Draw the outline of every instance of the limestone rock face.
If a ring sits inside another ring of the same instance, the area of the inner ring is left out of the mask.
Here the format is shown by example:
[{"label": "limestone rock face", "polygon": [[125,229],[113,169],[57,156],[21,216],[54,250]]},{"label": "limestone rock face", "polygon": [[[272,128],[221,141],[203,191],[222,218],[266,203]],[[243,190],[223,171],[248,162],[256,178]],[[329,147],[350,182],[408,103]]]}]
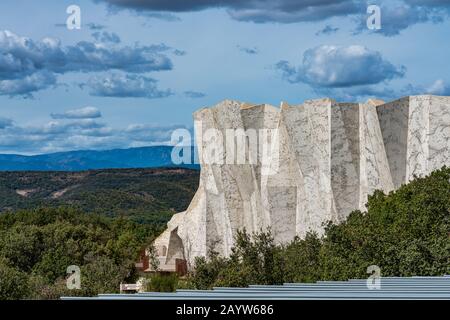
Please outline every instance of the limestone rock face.
[{"label": "limestone rock face", "polygon": [[300,105],[289,105],[283,102],[280,109],[266,104],[256,105],[226,100],[211,108],[202,109],[194,113],[197,144],[201,169],[199,188],[187,210],[173,216],[166,231],[155,241],[163,267],[175,264],[174,258],[184,258],[191,264],[195,256],[206,256],[209,250],[214,250],[227,257],[230,253],[236,231],[244,228],[250,233],[270,228],[277,242],[291,241],[296,235],[302,237],[309,231],[323,232],[323,224],[328,221],[341,222],[355,209],[365,210],[366,198],[376,190],[392,191],[416,176],[421,176],[450,163],[450,97],[431,96],[427,95],[406,97],[388,103],[378,100],[370,100],[365,103],[338,103],[331,99],[309,100]]}]

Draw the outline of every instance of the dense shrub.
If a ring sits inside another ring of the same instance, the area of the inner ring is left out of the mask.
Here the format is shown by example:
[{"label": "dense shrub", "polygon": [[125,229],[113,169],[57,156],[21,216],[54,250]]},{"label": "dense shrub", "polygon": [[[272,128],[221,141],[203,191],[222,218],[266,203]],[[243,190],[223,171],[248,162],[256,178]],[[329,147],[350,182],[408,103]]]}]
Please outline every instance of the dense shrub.
[{"label": "dense shrub", "polygon": [[178,276],[175,274],[155,274],[153,275],[152,275],[148,282],[147,287],[147,291],[158,292],[172,292],[176,290],[178,283]]},{"label": "dense shrub", "polygon": [[29,289],[27,280],[27,275],[13,267],[9,266],[8,262],[4,259],[0,259],[0,300],[10,300],[19,299],[25,297],[29,295]]},{"label": "dense shrub", "polygon": [[[22,298],[45,299],[55,299],[63,295],[78,295],[89,296],[101,293],[109,293],[118,292],[120,283],[135,280],[136,274],[134,264],[142,247],[149,243],[155,235],[153,228],[147,225],[138,224],[124,218],[111,219],[95,215],[90,215],[74,209],[64,208],[43,208],[35,210],[27,210],[14,213],[7,213],[0,215],[0,299],[18,299]],[[79,266],[81,271],[81,290],[67,290],[66,285],[67,267],[71,265]]]},{"label": "dense shrub", "polygon": [[368,199],[367,212],[353,211],[344,222],[339,224],[327,223],[323,237],[319,237],[315,234],[309,234],[303,239],[296,238],[291,242],[282,246],[275,245],[270,231],[249,235],[245,231],[237,233],[235,245],[229,258],[220,257],[214,252],[207,258],[197,258],[190,282],[196,288],[203,289],[215,286],[246,286],[250,284],[276,284],[284,282],[310,282],[320,280],[342,280],[367,277],[367,268],[371,265],[380,266],[382,276],[408,276],[419,275],[426,276],[450,274],[450,168],[445,167],[424,178],[418,178],[387,195],[378,190]]}]

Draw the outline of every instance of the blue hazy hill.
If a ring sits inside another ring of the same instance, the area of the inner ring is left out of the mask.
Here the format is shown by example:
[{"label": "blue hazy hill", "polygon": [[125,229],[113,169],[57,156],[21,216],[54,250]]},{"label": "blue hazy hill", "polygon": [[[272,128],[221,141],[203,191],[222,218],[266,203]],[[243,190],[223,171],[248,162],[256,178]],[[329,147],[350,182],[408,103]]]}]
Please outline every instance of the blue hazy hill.
[{"label": "blue hazy hill", "polygon": [[[88,150],[62,152],[47,154],[29,156],[10,154],[0,154],[0,171],[78,171],[96,169],[138,168],[178,167],[197,169],[200,167],[196,164],[188,165],[174,165],[171,160],[172,146],[152,146],[150,147],[144,147],[124,149],[117,149],[100,151]],[[194,154],[194,149],[192,146],[191,150],[192,158]]]}]

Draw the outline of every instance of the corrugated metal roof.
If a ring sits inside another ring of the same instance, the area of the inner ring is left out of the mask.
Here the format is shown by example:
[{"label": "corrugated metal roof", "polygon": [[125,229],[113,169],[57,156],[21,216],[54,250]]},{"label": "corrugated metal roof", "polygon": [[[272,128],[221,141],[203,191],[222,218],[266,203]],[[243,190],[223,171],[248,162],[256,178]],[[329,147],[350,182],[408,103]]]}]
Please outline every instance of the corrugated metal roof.
[{"label": "corrugated metal roof", "polygon": [[213,300],[336,300],[361,299],[359,300],[394,299],[450,299],[450,276],[440,277],[384,277],[380,279],[381,289],[369,289],[366,284],[368,279],[353,279],[346,281],[321,281],[314,283],[286,283],[282,285],[253,285],[244,288],[234,287],[215,287],[211,290],[178,290],[172,293],[149,292],[132,294],[101,294],[96,297],[61,297],[65,300],[91,299],[99,300]]}]

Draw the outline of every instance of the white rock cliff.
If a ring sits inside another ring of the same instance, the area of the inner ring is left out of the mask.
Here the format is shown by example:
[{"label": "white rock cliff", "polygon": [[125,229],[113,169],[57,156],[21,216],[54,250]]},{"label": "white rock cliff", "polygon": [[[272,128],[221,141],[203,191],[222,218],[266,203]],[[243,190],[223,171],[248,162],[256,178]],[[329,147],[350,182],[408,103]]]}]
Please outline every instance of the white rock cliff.
[{"label": "white rock cliff", "polygon": [[[309,231],[322,232],[324,221],[342,222],[354,209],[364,210],[368,196],[378,189],[388,193],[417,176],[422,176],[445,165],[450,166],[450,97],[424,95],[405,97],[388,103],[378,100],[370,100],[365,103],[338,103],[331,99],[309,100],[300,105],[289,105],[283,102],[280,109],[266,104],[256,105],[226,100],[211,108],[204,108],[194,113],[197,143],[201,168],[199,188],[187,210],[173,216],[166,231],[155,240],[154,244],[157,249],[162,270],[175,270],[175,259],[186,259],[190,266],[195,256],[205,256],[212,249],[226,256],[230,253],[236,231],[244,228],[250,233],[270,228],[277,242],[291,241],[296,235],[302,237]],[[227,145],[230,129],[236,133],[236,148]],[[245,162],[236,161],[238,151],[245,152]],[[245,131],[243,145],[238,145],[239,135]],[[266,134],[252,135],[262,131]]]}]

